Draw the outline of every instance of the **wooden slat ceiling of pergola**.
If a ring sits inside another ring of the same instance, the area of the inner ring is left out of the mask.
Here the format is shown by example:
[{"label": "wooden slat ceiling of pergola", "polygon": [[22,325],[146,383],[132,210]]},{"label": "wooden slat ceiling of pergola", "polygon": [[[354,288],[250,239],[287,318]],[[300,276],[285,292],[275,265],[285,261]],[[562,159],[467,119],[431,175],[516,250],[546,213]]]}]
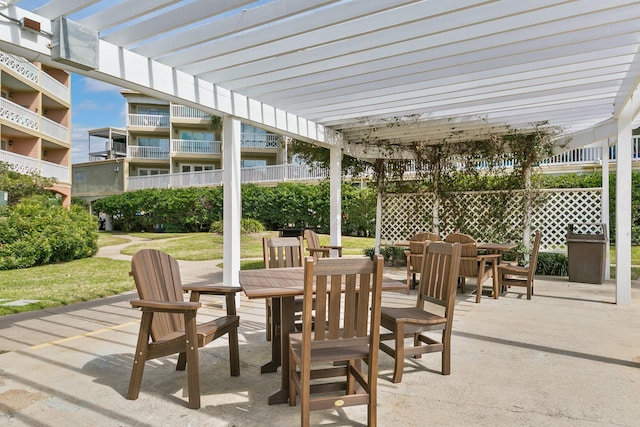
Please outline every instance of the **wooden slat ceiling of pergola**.
[{"label": "wooden slat ceiling of pergola", "polygon": [[488,131],[499,132],[506,127],[525,128],[534,122],[546,121],[573,134],[613,119],[636,87],[640,73],[640,2],[620,0],[514,0],[492,1],[449,0],[445,1],[369,0],[340,1],[302,0],[227,1],[123,0],[15,0],[6,2],[50,20],[63,15],[99,32],[101,40],[281,110],[340,132],[346,141],[409,144],[483,138]]}]

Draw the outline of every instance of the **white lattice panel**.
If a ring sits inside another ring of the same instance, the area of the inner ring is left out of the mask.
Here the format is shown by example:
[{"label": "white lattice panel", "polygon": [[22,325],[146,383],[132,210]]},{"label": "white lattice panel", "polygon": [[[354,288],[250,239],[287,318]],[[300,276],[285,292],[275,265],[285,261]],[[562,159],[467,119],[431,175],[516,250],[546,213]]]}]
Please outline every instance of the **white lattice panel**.
[{"label": "white lattice panel", "polygon": [[[381,239],[385,243],[408,239],[412,235],[420,231],[438,231],[443,237],[458,229],[473,236],[479,240],[499,240],[518,242],[522,240],[523,219],[522,214],[523,192],[465,192],[456,194],[450,202],[440,206],[438,228],[432,214],[433,194],[388,194],[383,198],[382,227]],[[554,189],[541,191],[540,200],[533,208],[530,219],[532,229],[542,231],[541,251],[566,251],[566,233],[568,224],[577,223],[601,223],[601,189]],[[508,224],[505,233],[498,233],[501,224]]]}]

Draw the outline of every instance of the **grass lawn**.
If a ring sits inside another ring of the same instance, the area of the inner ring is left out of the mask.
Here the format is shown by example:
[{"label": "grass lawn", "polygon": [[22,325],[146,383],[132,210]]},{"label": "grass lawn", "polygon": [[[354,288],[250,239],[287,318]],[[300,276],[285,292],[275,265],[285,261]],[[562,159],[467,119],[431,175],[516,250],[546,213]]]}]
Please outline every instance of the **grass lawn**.
[{"label": "grass lawn", "polygon": [[[71,304],[117,294],[134,289],[134,282],[128,275],[130,265],[128,261],[121,261],[102,258],[89,258],[70,262],[16,270],[0,271],[0,300],[12,301],[21,300],[35,300],[34,303],[24,305],[0,306],[0,315],[15,313]],[[132,233],[133,236],[149,239],[149,241],[128,246],[122,252],[130,255],[143,248],[154,248],[162,250],[181,260],[221,260],[223,256],[223,239],[221,235],[210,233],[177,234],[173,233]],[[262,238],[276,236],[278,232],[265,232],[241,236],[241,270],[262,268]],[[375,239],[343,236],[342,241],[344,255],[362,255],[364,249],[373,247]],[[99,232],[98,246],[103,247],[125,243],[129,240],[120,233],[111,233]],[[639,267],[632,267],[632,280],[640,278],[640,247],[634,246],[632,250],[632,264]],[[320,244],[329,244],[329,236],[320,234]],[[615,247],[611,247],[611,259],[615,263]],[[612,277],[616,269],[612,266]]]},{"label": "grass lawn", "polygon": [[135,285],[128,275],[130,265],[129,261],[114,260],[103,258],[86,258],[69,262],[14,270],[0,271],[0,300],[36,300],[36,302],[21,306],[9,305],[0,305],[0,315],[29,311],[71,304],[86,301],[117,294],[134,289]]}]

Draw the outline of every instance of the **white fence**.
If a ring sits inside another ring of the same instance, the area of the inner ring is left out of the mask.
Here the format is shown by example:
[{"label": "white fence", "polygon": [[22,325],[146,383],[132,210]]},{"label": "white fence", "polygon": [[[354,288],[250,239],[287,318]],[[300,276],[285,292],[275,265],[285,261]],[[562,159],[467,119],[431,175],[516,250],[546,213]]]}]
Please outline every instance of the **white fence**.
[{"label": "white fence", "polygon": [[[388,244],[396,241],[405,240],[419,231],[436,231],[444,236],[454,231],[462,224],[466,232],[474,236],[484,236],[491,225],[482,220],[486,213],[496,208],[496,198],[504,200],[506,205],[498,207],[506,213],[507,226],[516,235],[522,235],[521,192],[512,192],[513,197],[501,197],[499,192],[462,192],[457,194],[452,203],[453,206],[460,208],[462,212],[452,212],[454,208],[442,206],[433,214],[434,198],[432,194],[386,194],[383,199],[383,205],[381,239]],[[540,230],[542,234],[541,251],[564,251],[566,244],[566,231],[569,223],[598,223],[602,221],[601,208],[601,188],[591,188],[589,189],[553,189],[541,190],[541,203],[535,206],[530,214],[530,222],[534,230]],[[464,214],[461,221],[459,213]]]}]

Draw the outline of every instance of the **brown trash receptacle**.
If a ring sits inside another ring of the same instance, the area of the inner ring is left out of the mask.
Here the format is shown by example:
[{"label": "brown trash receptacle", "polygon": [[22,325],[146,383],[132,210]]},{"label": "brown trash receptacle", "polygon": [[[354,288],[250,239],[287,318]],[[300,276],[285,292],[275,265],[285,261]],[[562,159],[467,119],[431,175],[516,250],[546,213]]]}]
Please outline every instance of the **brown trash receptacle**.
[{"label": "brown trash receptacle", "polygon": [[601,284],[604,282],[606,263],[606,255],[608,236],[606,224],[596,223],[580,223],[578,224],[569,224],[566,235],[568,256],[568,269],[569,281],[574,282],[597,284]]}]

